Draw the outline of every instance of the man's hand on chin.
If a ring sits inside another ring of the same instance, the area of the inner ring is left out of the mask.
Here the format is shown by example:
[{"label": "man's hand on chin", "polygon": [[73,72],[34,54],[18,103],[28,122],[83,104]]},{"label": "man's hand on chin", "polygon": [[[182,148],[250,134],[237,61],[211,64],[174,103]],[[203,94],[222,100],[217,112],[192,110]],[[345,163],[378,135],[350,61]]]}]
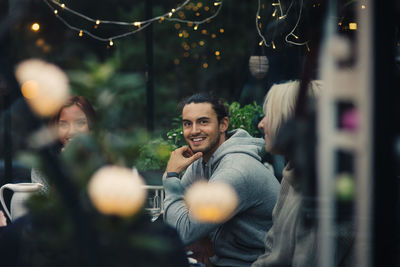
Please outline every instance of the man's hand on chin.
[{"label": "man's hand on chin", "polygon": [[170,158],[167,165],[166,172],[173,172],[180,173],[186,169],[189,165],[198,159],[203,156],[202,152],[193,153],[193,151],[188,147],[190,146],[184,146],[175,150],[171,153]]}]

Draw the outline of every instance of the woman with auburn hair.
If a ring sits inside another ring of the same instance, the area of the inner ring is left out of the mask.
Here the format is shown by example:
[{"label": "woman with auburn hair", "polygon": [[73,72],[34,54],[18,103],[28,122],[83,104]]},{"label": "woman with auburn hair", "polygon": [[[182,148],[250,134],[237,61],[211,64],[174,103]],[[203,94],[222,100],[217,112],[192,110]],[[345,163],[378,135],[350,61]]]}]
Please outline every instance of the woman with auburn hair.
[{"label": "woman with auburn hair", "polygon": [[93,127],[94,122],[96,116],[95,111],[91,104],[82,96],[71,96],[54,116],[50,119],[49,126],[56,130],[59,145],[63,148],[69,143],[76,134],[89,132]]},{"label": "woman with auburn hair", "polygon": [[[87,99],[82,96],[70,96],[55,115],[50,119],[48,124],[50,128],[54,129],[57,137],[56,142],[56,154],[57,154],[64,150],[68,143],[78,134],[84,134],[89,132],[93,127],[95,120],[96,114],[94,109]],[[13,220],[24,215],[27,209],[23,206],[26,199],[26,195],[19,195],[13,194],[11,200],[10,209]],[[32,168],[31,171],[31,182],[35,183],[39,183],[44,186],[41,190],[42,192],[47,193],[49,189],[49,184],[47,179],[38,169]]]}]

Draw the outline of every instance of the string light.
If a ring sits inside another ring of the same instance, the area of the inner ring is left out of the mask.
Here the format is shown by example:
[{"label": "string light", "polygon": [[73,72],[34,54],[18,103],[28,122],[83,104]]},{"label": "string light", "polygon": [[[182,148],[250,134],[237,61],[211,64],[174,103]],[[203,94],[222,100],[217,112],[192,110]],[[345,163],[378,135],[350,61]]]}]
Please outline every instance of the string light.
[{"label": "string light", "polygon": [[366,7],[367,6],[363,4],[362,6],[361,4],[361,9],[365,9]]},{"label": "string light", "polygon": [[198,25],[196,24],[193,29],[196,30],[198,29]]},{"label": "string light", "polygon": [[[289,6],[286,10],[286,13],[283,12],[282,5],[280,0],[276,0],[278,1],[270,4],[275,8],[273,12],[272,13],[272,17],[276,17],[278,20],[282,20],[286,19],[288,14],[290,10],[293,6],[295,0],[292,0],[292,1]],[[304,45],[307,43],[305,42],[300,43],[292,40],[289,40],[289,36],[293,36],[296,40],[300,38],[296,35],[294,33],[298,26],[301,18],[303,6],[304,4],[304,0],[300,0],[299,14],[295,25],[291,31],[285,36],[285,41],[288,43],[296,45]],[[262,6],[260,0],[258,0],[258,7],[256,15],[256,27],[258,34],[261,38],[262,39],[259,43],[260,46],[265,45],[266,47],[270,47],[261,31],[261,22],[260,24],[259,20],[261,17],[259,13]],[[275,45],[273,41],[271,41],[271,45],[273,49],[276,49]]]},{"label": "string light", "polygon": [[56,8],[54,11],[55,16],[56,15],[58,14],[58,10]]},{"label": "string light", "polygon": [[39,23],[36,22],[31,25],[31,30],[35,32],[39,31],[40,27]]},{"label": "string light", "polygon": [[270,46],[266,44],[266,40],[264,36],[263,36],[259,27],[259,23],[258,21],[260,16],[259,16],[261,4],[260,0],[258,0],[258,8],[257,10],[255,24],[256,22],[256,28],[259,35],[262,39],[261,45],[264,44],[268,47]]},{"label": "string light", "polygon": [[111,40],[109,40],[109,45],[112,46],[114,45],[114,42]]},{"label": "string light", "polygon": [[221,27],[219,31],[221,32],[219,33],[224,33],[224,29],[222,28]]},{"label": "string light", "polygon": [[79,35],[81,38],[83,36],[83,32],[84,31],[80,30]]},{"label": "string light", "polygon": [[216,51],[215,54],[217,56],[221,55],[220,54],[220,51]]},{"label": "string light", "polygon": [[[218,15],[222,7],[223,2],[222,0],[214,3],[215,6],[218,6],[216,11],[210,16],[202,20],[188,20],[172,16],[180,10],[186,7],[186,9],[191,8],[189,2],[193,7],[193,3],[190,3],[191,0],[186,0],[175,8],[174,8],[169,12],[152,18],[147,20],[137,21],[137,25],[138,29],[133,30],[117,35],[104,38],[92,33],[87,30],[83,30],[84,33],[93,38],[97,40],[107,42],[112,39],[113,40],[125,37],[136,33],[146,28],[154,22],[157,21],[161,22],[165,20],[191,24],[199,25],[207,22],[208,23],[214,18]],[[132,25],[132,22],[117,21],[113,21],[98,19],[94,19],[87,16],[66,6],[64,3],[60,3],[55,0],[43,0],[54,13],[56,9],[52,6],[55,5],[60,7],[64,10],[72,14],[95,24],[94,26],[96,29],[99,24],[110,24],[123,26],[127,26]],[[79,33],[82,29],[72,25],[63,18],[58,14],[57,17],[61,22],[71,30],[76,31]]]},{"label": "string light", "polygon": [[[300,5],[298,18],[295,25],[291,31],[285,36],[285,41],[288,43],[300,46],[301,45],[306,45],[308,41],[307,41],[300,43],[289,40],[289,36],[296,36],[293,33],[297,28],[299,24],[301,18],[302,12],[304,1],[302,0],[299,2],[301,3]],[[296,39],[298,39],[297,37]]]},{"label": "string light", "polygon": [[352,30],[357,30],[357,23],[353,22],[351,23],[349,23],[349,29]]}]

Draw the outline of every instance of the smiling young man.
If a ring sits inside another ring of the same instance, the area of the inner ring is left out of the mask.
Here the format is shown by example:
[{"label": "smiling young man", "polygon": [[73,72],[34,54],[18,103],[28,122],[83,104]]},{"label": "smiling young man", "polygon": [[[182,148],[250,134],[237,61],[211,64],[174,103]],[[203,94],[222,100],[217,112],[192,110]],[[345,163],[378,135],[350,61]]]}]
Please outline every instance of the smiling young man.
[{"label": "smiling young man", "polygon": [[[272,210],[275,204],[279,189],[279,183],[270,171],[261,163],[259,153],[264,144],[264,140],[252,137],[244,130],[238,129],[228,133],[229,121],[225,107],[221,101],[208,94],[196,94],[184,100],[182,112],[183,133],[188,146],[181,147],[172,152],[164,176],[163,183],[166,195],[165,202],[164,221],[176,228],[185,244],[190,244],[205,237],[210,237],[215,255],[209,259],[214,266],[250,266],[264,250],[264,238],[272,223]],[[189,211],[183,199],[185,190],[200,179],[206,179],[209,183],[216,182],[222,182],[230,185],[238,195],[239,203],[231,219],[222,223],[201,223],[189,216]],[[179,178],[182,171],[184,173],[181,179]]]}]

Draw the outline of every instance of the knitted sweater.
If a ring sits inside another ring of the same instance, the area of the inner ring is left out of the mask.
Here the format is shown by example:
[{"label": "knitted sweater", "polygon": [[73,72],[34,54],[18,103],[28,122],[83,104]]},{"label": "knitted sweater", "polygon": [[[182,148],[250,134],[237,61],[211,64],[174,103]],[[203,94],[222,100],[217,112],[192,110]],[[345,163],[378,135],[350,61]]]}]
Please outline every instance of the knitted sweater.
[{"label": "knitted sweater", "polygon": [[[164,220],[171,225],[176,228],[185,244],[189,244],[209,235],[213,245],[215,256],[210,259],[215,266],[249,266],[263,251],[264,245],[263,241],[267,231],[272,224],[272,210],[277,198],[279,187],[278,181],[268,169],[260,162],[259,151],[264,145],[264,140],[251,137],[245,130],[235,130],[231,135],[214,153],[207,164],[203,164],[202,158],[191,164],[187,169],[181,180],[174,177],[164,179],[163,183],[166,194]],[[206,179],[210,182],[223,182],[232,186],[239,197],[239,203],[232,218],[226,222],[217,224],[201,223],[189,216],[189,211],[183,200],[183,196],[186,189],[199,179]]]},{"label": "knitted sweater", "polygon": [[[283,171],[283,179],[281,184],[281,188],[277,203],[273,211],[273,225],[269,231],[265,240],[265,253],[258,258],[251,267],[268,267],[277,266],[281,267],[285,266],[290,267],[307,267],[318,266],[318,251],[317,226],[304,226],[301,209],[302,207],[302,197],[298,182],[294,176],[294,170],[289,168],[289,163]],[[337,225],[338,232],[336,232],[338,243],[338,248],[336,252],[336,262],[335,266],[352,266],[351,247],[353,243],[353,229],[351,224],[343,224]]]}]

